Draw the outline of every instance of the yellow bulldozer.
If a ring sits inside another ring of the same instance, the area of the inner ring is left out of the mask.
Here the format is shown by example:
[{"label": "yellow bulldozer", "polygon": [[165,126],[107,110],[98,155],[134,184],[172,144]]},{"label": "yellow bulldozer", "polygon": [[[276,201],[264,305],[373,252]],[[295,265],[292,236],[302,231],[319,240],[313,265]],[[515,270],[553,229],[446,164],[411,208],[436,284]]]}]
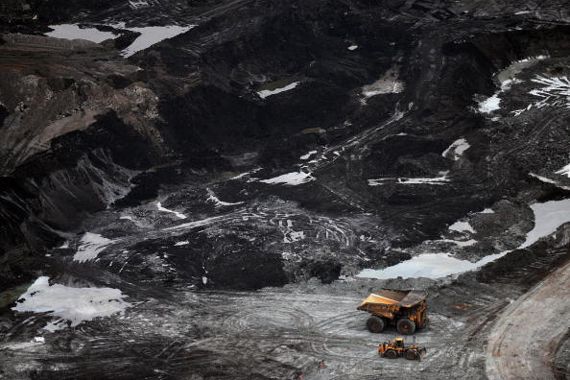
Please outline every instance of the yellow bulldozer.
[{"label": "yellow bulldozer", "polygon": [[428,325],[427,308],[427,292],[418,290],[402,290],[383,289],[371,294],[361,302],[357,309],[372,314],[367,321],[367,326],[368,330],[374,333],[380,333],[389,325],[395,325],[398,332],[402,335],[409,335],[414,333],[418,329],[424,328]]},{"label": "yellow bulldozer", "polygon": [[394,359],[402,357],[406,358],[408,360],[421,360],[422,356],[426,355],[426,349],[415,344],[406,345],[402,337],[398,337],[388,342],[384,342],[378,346],[378,352],[381,357],[390,359]]}]

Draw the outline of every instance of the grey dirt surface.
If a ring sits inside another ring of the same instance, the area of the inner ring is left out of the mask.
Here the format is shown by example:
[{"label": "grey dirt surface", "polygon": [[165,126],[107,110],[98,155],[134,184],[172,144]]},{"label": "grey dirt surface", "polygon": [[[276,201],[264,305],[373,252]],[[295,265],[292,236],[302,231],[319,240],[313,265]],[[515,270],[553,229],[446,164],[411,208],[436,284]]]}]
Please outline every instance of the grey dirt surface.
[{"label": "grey dirt surface", "polygon": [[[569,265],[553,273],[527,294],[524,286],[487,284],[477,276],[490,273],[498,282],[503,276],[497,273],[502,265],[509,265],[521,252],[513,252],[496,265],[483,268],[481,274],[469,273],[454,279],[339,280],[326,286],[315,279],[278,288],[266,288],[256,291],[199,291],[180,289],[135,303],[123,316],[92,321],[67,330],[49,333],[39,329],[46,319],[43,315],[21,316],[8,333],[9,340],[0,346],[1,379],[25,379],[34,373],[41,373],[43,378],[73,379],[104,378],[211,379],[406,379],[411,377],[423,379],[440,379],[442,372],[451,378],[525,378],[508,364],[518,344],[528,344],[535,336],[524,337],[520,329],[543,331],[541,323],[517,327],[516,322],[525,320],[524,313],[505,330],[504,315],[525,307],[550,289],[556,289],[549,296],[563,296]],[[364,296],[380,287],[399,288],[420,288],[429,290],[430,326],[407,339],[427,347],[427,355],[420,361],[381,359],[377,353],[377,345],[398,335],[392,327],[381,334],[372,334],[364,327],[368,314],[357,311],[356,307]],[[493,347],[497,331],[502,332],[503,356],[494,359],[501,371],[496,374],[489,372],[487,334],[491,334],[489,347]],[[526,373],[545,370],[543,365],[528,359]],[[521,353],[531,357],[534,349],[544,349],[546,341]],[[550,316],[555,317],[560,310],[554,297]],[[32,337],[37,334],[45,337],[45,343],[34,343]],[[537,262],[533,260],[526,275],[536,273]],[[503,316],[496,320],[506,306]]]}]

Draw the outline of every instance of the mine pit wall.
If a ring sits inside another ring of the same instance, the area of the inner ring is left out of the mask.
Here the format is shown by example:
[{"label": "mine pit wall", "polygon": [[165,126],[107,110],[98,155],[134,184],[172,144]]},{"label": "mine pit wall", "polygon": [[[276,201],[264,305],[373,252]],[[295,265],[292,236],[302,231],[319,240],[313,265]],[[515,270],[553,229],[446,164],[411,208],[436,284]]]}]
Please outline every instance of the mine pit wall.
[{"label": "mine pit wall", "polygon": [[[509,302],[517,302],[516,298],[523,295],[539,284],[559,268],[563,268],[570,260],[570,223],[566,223],[558,228],[554,234],[541,240],[530,247],[520,250],[513,251],[496,261],[488,264],[475,274],[476,281],[483,286],[490,286]],[[537,355],[545,358],[552,373],[556,379],[567,379],[570,374],[570,329],[565,334],[557,337],[546,345],[547,350],[540,350],[540,344],[538,347],[540,354],[532,351],[532,355]],[[561,303],[567,302],[568,289],[559,289],[552,289],[552,297],[559,297]],[[490,317],[490,323],[482,328],[481,335],[486,337],[500,313]],[[530,329],[542,328],[529,324]],[[560,318],[566,318],[565,314],[560,314]],[[465,278],[471,274],[460,276]],[[536,310],[536,313],[541,313],[541,310]],[[541,326],[549,328],[556,326]]]},{"label": "mine pit wall", "polygon": [[[493,31],[492,22],[489,27],[490,33],[470,35],[458,34],[454,41],[442,38],[442,29],[422,30],[421,42],[410,55],[410,63],[404,62],[401,72],[402,78],[409,86],[414,86],[414,95],[411,99],[430,121],[431,116],[446,115],[446,109],[457,109],[448,107],[452,104],[466,109],[473,104],[473,95],[478,94],[491,95],[497,88],[492,79],[493,75],[515,61],[541,55],[547,55],[553,58],[566,57],[570,48],[570,27],[562,25],[556,26],[547,26],[532,30]],[[427,71],[425,67],[431,64],[432,68]],[[450,26],[450,33],[453,33],[453,26]]]},{"label": "mine pit wall", "polygon": [[66,232],[76,232],[82,221],[91,214],[109,207],[117,200],[125,196],[131,189],[131,179],[141,171],[160,161],[152,143],[147,140],[131,127],[121,122],[114,114],[110,113],[102,117],[92,126],[86,130],[73,132],[55,139],[52,143],[52,149],[48,152],[32,157],[14,171],[11,177],[0,177],[0,259],[3,254],[12,250],[22,250],[41,255],[44,248],[51,247],[62,242]]},{"label": "mine pit wall", "polygon": [[54,0],[3,0],[0,4],[0,31],[7,30],[20,30],[24,29],[28,26],[34,26],[40,23],[57,23],[68,19],[81,12],[97,10],[103,10],[114,4],[115,0],[94,0],[82,2],[78,1]]},{"label": "mine pit wall", "polygon": [[[401,79],[410,87],[406,92],[418,94],[414,99],[395,95],[364,110],[361,118],[378,122],[396,102],[415,101],[422,121],[421,131],[449,136],[448,130],[455,127],[457,135],[480,128],[482,124],[480,116],[468,115],[457,123],[440,125],[442,108],[467,110],[475,93],[492,93],[494,88],[491,78],[494,73],[514,60],[544,53],[544,45],[552,56],[568,50],[568,27],[556,27],[528,32],[513,32],[498,34],[492,38],[483,36],[467,43],[460,42],[441,46],[442,39],[434,39],[407,59],[414,47],[408,44],[410,36],[400,35],[388,26],[379,28],[371,19],[361,25],[363,58],[348,59],[345,66],[337,65],[327,51],[346,43],[342,31],[351,30],[355,21],[343,19],[341,7],[332,16],[337,31],[329,31],[327,26],[318,22],[319,9],[304,9],[303,17],[314,18],[314,22],[301,24],[290,32],[292,41],[306,42],[308,36],[318,36],[309,41],[313,46],[326,41],[317,51],[321,59],[317,67],[306,68],[312,58],[303,52],[303,44],[299,43],[283,54],[272,42],[276,36],[259,33],[259,25],[249,32],[251,45],[241,43],[228,52],[232,37],[223,45],[198,45],[204,50],[186,58],[191,69],[201,69],[201,77],[188,91],[173,99],[162,100],[158,110],[165,120],[161,130],[166,144],[187,157],[198,155],[200,146],[217,145],[223,149],[233,140],[231,120],[239,120],[240,134],[246,135],[246,143],[255,147],[267,136],[285,136],[299,133],[305,128],[315,126],[321,115],[305,103],[317,94],[326,94],[329,98],[326,109],[326,127],[342,123],[344,116],[357,108],[346,94],[361,85],[378,79],[390,67],[398,54],[402,54]],[[0,215],[7,220],[3,250],[7,250],[24,241],[35,249],[55,240],[54,230],[66,230],[73,227],[88,214],[102,209],[128,191],[130,179],[134,173],[160,161],[157,154],[147,148],[154,146],[128,127],[115,128],[110,135],[102,132],[103,126],[120,123],[107,114],[99,123],[82,132],[74,132],[57,138],[54,152],[33,156],[18,169],[10,181],[5,181],[6,191],[0,202]],[[269,73],[277,79],[287,76],[302,75],[310,79],[305,87],[284,102],[275,101],[269,105],[260,105],[256,99],[241,97],[243,89],[252,78],[247,72],[252,69],[259,70],[258,75],[268,74],[269,67],[257,67],[260,54],[278,57]],[[466,195],[450,206],[453,211],[437,223],[431,223],[429,234],[436,236],[443,225],[464,215],[475,206],[465,202]],[[288,30],[301,16],[293,13],[283,16],[278,11],[274,19],[277,29]],[[420,74],[429,62],[431,47],[443,51],[445,59],[435,63],[435,70],[429,70],[431,77],[424,77]],[[517,184],[508,181],[492,191],[484,190],[491,195],[481,203],[491,203]],[[166,48],[157,47],[160,57],[170,68],[180,58]],[[307,137],[301,134],[299,140],[278,141],[283,148],[291,144],[302,153]],[[280,155],[277,146],[266,149],[261,157],[265,161]],[[224,64],[226,60],[245,63],[246,70],[232,70]],[[431,143],[434,153],[444,148],[443,142],[425,140],[419,150]],[[445,92],[454,96],[442,96],[433,84],[435,79],[444,83]],[[168,43],[179,48],[187,43],[186,36],[181,36]],[[161,76],[147,78],[159,95]],[[206,109],[213,104],[219,104],[218,112],[213,117]],[[178,66],[180,71],[170,71],[171,78],[188,73]],[[457,80],[463,72],[469,73],[458,87]],[[196,30],[205,40],[209,31],[206,26],[204,31]],[[273,166],[282,166],[283,160],[277,160]],[[369,127],[364,120],[357,128]],[[434,218],[430,212],[420,216]],[[444,117],[453,117],[449,112],[443,112]],[[295,57],[299,61],[289,62],[289,57]],[[66,148],[81,146],[65,153]],[[388,39],[397,41],[393,48]],[[265,50],[254,49],[256,43]],[[124,136],[118,131],[131,131]],[[417,202],[426,202],[419,195]],[[333,77],[332,85],[325,82]],[[109,140],[118,145],[108,146]],[[301,120],[297,115],[307,113]],[[499,59],[488,59],[497,54]],[[487,168],[482,163],[481,173]],[[481,76],[490,80],[480,81]]]},{"label": "mine pit wall", "polygon": [[[407,159],[410,177],[419,170],[450,170],[449,161],[441,158],[437,151],[442,151],[442,141],[468,136],[472,147],[465,155],[469,158],[453,164],[454,180],[461,183],[462,194],[458,194],[456,189],[450,189],[449,194],[438,191],[436,195],[427,192],[410,195],[408,191],[380,193],[376,195],[377,207],[381,208],[387,202],[395,205],[402,204],[432,205],[434,209],[448,210],[443,214],[421,214],[411,210],[407,216],[416,223],[425,219],[421,234],[414,244],[429,237],[436,238],[441,232],[441,227],[450,224],[481,206],[490,205],[505,196],[516,196],[517,192],[530,188],[527,180],[529,168],[520,165],[522,153],[537,158],[539,147],[532,147],[525,153],[517,152],[504,155],[506,139],[498,141],[497,136],[507,133],[514,139],[523,139],[521,130],[511,130],[498,126],[489,126],[481,115],[473,110],[476,94],[491,96],[498,88],[492,76],[515,61],[541,55],[548,55],[553,58],[566,57],[570,48],[570,26],[546,26],[535,30],[499,32],[488,34],[458,35],[453,43],[441,38],[441,30],[425,33],[415,51],[410,54],[410,63],[402,65],[401,78],[406,84],[406,92],[414,103],[414,110],[406,116],[414,119],[417,124],[411,129],[418,135],[399,137],[377,143],[367,159],[352,163],[350,173],[367,173],[373,177],[407,175],[395,143],[412,147],[411,157]],[[561,127],[551,126],[553,130],[563,131]],[[492,140],[502,145],[489,146]],[[356,176],[351,183],[358,184]],[[425,70],[431,63],[432,69]]]},{"label": "mine pit wall", "polygon": [[[448,110],[466,109],[464,117],[468,117],[468,108],[473,105],[473,96],[477,94],[492,95],[496,88],[496,83],[492,80],[493,75],[517,60],[544,55],[554,58],[567,56],[570,46],[570,26],[544,26],[543,28],[532,30],[517,30],[486,33],[473,36],[458,35],[454,42],[441,38],[442,30],[424,31],[425,37],[421,38],[422,43],[410,56],[410,63],[402,65],[402,79],[408,84],[414,86],[415,95],[412,99],[425,119],[427,128],[434,117],[448,116]],[[429,70],[425,70],[428,64],[434,66]]]},{"label": "mine pit wall", "polygon": [[[0,259],[5,260],[7,251],[23,251],[41,257],[43,248],[60,243],[65,232],[76,232],[85,217],[108,206],[129,192],[131,178],[141,171],[169,159],[169,151],[163,145],[158,132],[154,129],[156,96],[136,79],[137,68],[118,58],[116,53],[90,41],[56,39],[26,34],[4,34],[0,48],[0,134],[2,141],[0,152]],[[117,84],[116,77],[123,79],[124,85]],[[107,77],[109,71],[116,75]]]},{"label": "mine pit wall", "polygon": [[570,223],[566,223],[558,228],[556,232],[552,235],[539,241],[530,247],[520,250],[515,250],[497,260],[486,265],[483,269],[476,273],[476,278],[478,282],[495,286],[500,288],[502,286],[515,287],[520,287],[523,291],[527,291],[550,273],[560,267],[570,260]]},{"label": "mine pit wall", "polygon": [[[240,23],[239,41],[233,28],[240,19],[240,12],[247,13],[247,8],[232,15],[201,24],[186,35],[179,36],[149,52],[142,52],[131,59],[146,70],[149,60],[159,60],[174,78],[192,76],[196,79],[189,84],[189,90],[172,98],[174,84],[165,90],[164,78],[155,78],[151,73],[148,79],[157,93],[170,90],[169,96],[163,96],[159,108],[166,122],[163,128],[165,139],[183,152],[195,149],[196,140],[231,154],[237,145],[252,150],[264,146],[259,160],[277,166],[296,160],[310,142],[324,144],[355,130],[338,128],[335,132],[321,135],[302,132],[314,129],[326,130],[341,126],[345,120],[360,111],[361,106],[355,96],[361,85],[376,81],[392,66],[397,54],[409,48],[409,36],[388,23],[374,23],[372,19],[361,25],[354,16],[344,16],[344,8],[340,5],[331,8],[330,20],[321,21],[318,9],[295,10],[283,4],[268,7],[268,14],[258,15],[247,26]],[[398,97],[387,95],[388,102],[375,102],[355,125],[355,129],[365,129],[393,112]],[[303,83],[290,94],[285,93],[263,102],[253,94],[260,84],[280,80],[298,80]],[[344,36],[356,26],[357,33],[350,38],[358,39],[363,46],[356,54],[349,51]],[[203,111],[216,106],[217,112],[213,114]],[[210,36],[215,29],[216,40]],[[342,64],[336,62],[342,54]]]}]

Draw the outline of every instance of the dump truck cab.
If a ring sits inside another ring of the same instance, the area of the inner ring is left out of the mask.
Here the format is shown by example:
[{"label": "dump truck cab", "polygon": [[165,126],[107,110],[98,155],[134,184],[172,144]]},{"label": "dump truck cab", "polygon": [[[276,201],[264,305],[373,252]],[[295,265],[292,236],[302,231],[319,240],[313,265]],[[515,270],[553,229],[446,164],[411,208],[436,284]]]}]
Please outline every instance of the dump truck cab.
[{"label": "dump truck cab", "polygon": [[426,327],[428,322],[427,311],[427,292],[419,290],[403,290],[381,289],[378,292],[372,293],[365,299],[361,303],[356,309],[367,312],[373,315],[367,320],[367,327],[371,332],[378,333],[382,332],[387,325],[394,325],[400,334],[405,335],[409,335],[414,333],[418,329]]}]

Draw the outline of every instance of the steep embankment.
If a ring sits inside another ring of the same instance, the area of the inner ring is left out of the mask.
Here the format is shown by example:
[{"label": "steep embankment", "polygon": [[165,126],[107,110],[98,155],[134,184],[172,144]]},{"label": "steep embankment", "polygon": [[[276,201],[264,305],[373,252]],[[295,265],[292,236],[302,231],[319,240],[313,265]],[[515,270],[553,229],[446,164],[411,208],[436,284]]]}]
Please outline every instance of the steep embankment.
[{"label": "steep embankment", "polygon": [[[490,21],[441,3],[425,6],[395,2],[386,7],[353,0],[340,4],[317,1],[296,4],[277,0],[270,4],[235,2],[164,8],[158,3],[131,9],[118,4],[112,20],[107,12],[89,14],[92,25],[120,38],[157,22],[176,23],[186,17],[184,32],[123,59],[110,40],[100,44],[9,34],[4,37],[2,90],[3,114],[2,181],[3,251],[28,246],[36,250],[83,231],[90,225],[79,223],[114,202],[117,215],[148,210],[148,202],[165,201],[159,190],[175,193],[166,206],[192,210],[194,221],[217,216],[239,205],[255,216],[257,211],[280,209],[283,200],[286,215],[300,215],[297,220],[286,217],[268,230],[256,223],[239,229],[235,234],[220,233],[212,251],[219,252],[234,244],[238,262],[247,267],[254,262],[250,250],[272,250],[278,267],[305,268],[302,275],[319,273],[322,267],[334,277],[363,266],[386,266],[411,255],[389,247],[404,248],[448,234],[447,227],[472,212],[506,202],[519,211],[485,217],[496,221],[493,239],[456,249],[465,257],[476,257],[515,245],[524,231],[503,232],[534,198],[567,185],[569,178],[556,172],[567,164],[567,112],[559,90],[539,103],[539,93],[549,87],[537,77],[564,78],[568,27],[551,25],[538,28],[534,21],[493,8],[496,17]],[[312,219],[333,220],[334,229],[311,226]],[[124,224],[120,224],[97,232],[120,237]],[[267,240],[236,242],[246,237],[267,236]],[[482,105],[494,102],[501,105],[490,110]],[[269,245],[276,236],[282,236],[278,244]],[[130,24],[118,22],[131,15]],[[544,162],[544,147],[548,147],[548,159]],[[509,241],[494,243],[504,236]]]},{"label": "steep embankment", "polygon": [[570,312],[570,305],[566,301],[570,295],[568,284],[570,280],[570,262],[552,273],[527,293],[512,302],[501,314],[489,336],[486,367],[487,375],[490,379],[509,379],[516,378],[539,379],[557,379],[553,370],[554,358],[561,341],[566,338],[568,330],[568,322],[566,318]]}]

